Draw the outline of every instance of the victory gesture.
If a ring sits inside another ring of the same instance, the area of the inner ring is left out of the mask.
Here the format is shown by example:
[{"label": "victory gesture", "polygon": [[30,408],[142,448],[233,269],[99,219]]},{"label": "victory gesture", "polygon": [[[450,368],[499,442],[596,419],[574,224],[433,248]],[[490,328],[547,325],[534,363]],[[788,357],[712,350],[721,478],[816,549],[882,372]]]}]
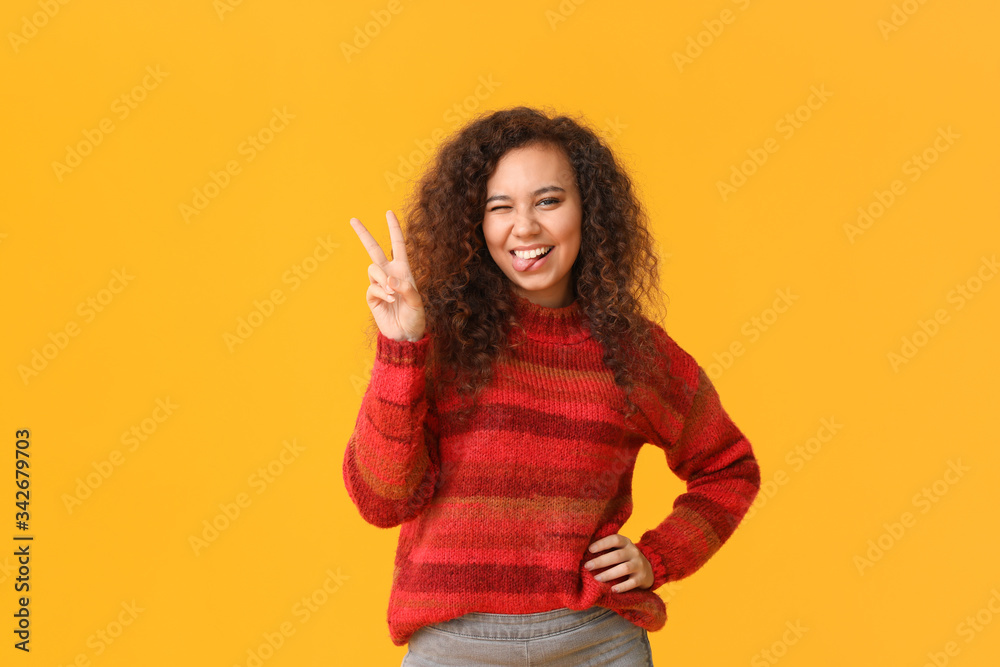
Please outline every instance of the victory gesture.
[{"label": "victory gesture", "polygon": [[368,268],[370,283],[366,295],[366,299],[382,335],[397,341],[418,341],[423,337],[425,330],[425,312],[408,264],[403,234],[395,214],[391,210],[386,213],[389,229],[393,260],[388,259],[375,239],[357,218],[351,218],[350,223],[365,247],[373,262]]}]

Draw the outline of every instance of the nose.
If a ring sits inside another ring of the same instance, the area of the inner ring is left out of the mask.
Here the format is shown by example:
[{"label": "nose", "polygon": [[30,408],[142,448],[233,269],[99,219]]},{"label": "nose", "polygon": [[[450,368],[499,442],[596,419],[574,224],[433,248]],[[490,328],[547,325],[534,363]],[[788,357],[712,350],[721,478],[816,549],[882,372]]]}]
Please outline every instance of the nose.
[{"label": "nose", "polygon": [[534,209],[530,209],[526,212],[518,212],[514,223],[513,230],[514,235],[520,237],[530,237],[537,233],[540,227],[535,217]]}]

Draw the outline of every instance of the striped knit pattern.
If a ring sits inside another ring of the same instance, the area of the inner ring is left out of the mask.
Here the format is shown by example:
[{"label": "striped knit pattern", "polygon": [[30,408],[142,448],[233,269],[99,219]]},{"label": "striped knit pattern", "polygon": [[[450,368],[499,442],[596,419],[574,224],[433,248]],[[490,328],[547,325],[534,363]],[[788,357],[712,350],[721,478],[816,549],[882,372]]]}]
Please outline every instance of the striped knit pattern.
[{"label": "striped knit pattern", "polygon": [[[401,525],[387,615],[390,639],[401,647],[419,627],[473,612],[524,614],[564,608],[580,610],[596,605],[612,609],[648,632],[662,629],[667,619],[665,602],[653,591],[698,570],[732,534],[759,491],[760,471],[749,442],[730,419],[705,371],[656,324],[655,331],[659,353],[657,380],[638,387],[631,397],[641,410],[626,421],[624,394],[602,362],[602,347],[590,334],[577,302],[562,308],[543,308],[515,294],[520,325],[511,334],[523,341],[510,362],[499,362],[474,416],[460,428],[448,416],[459,404],[454,389],[429,401],[424,372],[430,337],[415,342],[390,340],[379,332],[374,367],[342,464],[346,491],[366,521],[383,529]],[[597,556],[586,549],[592,542],[619,531],[632,512],[631,479],[638,451],[646,442],[663,449],[670,469],[687,484],[660,525],[646,531],[636,543],[654,569],[653,586],[616,593],[609,589],[628,577],[598,583],[584,563]]]}]

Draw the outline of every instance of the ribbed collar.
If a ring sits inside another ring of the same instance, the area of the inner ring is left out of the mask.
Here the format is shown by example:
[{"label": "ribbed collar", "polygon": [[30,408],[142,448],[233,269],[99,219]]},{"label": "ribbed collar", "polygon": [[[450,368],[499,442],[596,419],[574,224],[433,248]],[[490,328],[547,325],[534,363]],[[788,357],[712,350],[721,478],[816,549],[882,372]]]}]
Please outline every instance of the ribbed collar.
[{"label": "ribbed collar", "polygon": [[578,301],[574,300],[570,305],[558,308],[551,308],[535,304],[512,290],[512,295],[518,319],[528,337],[539,342],[565,344],[575,343],[589,338],[591,333],[584,320]]}]

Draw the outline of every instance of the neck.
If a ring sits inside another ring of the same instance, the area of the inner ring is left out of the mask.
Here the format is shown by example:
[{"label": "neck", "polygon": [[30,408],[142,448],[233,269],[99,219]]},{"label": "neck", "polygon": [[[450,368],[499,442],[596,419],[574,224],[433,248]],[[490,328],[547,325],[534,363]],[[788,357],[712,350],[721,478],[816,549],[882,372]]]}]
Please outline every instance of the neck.
[{"label": "neck", "polygon": [[524,292],[519,288],[512,288],[513,292],[537,305],[549,308],[561,308],[572,304],[575,299],[571,291],[566,290],[562,290],[557,294],[552,292],[540,293],[537,291],[528,294]]}]

